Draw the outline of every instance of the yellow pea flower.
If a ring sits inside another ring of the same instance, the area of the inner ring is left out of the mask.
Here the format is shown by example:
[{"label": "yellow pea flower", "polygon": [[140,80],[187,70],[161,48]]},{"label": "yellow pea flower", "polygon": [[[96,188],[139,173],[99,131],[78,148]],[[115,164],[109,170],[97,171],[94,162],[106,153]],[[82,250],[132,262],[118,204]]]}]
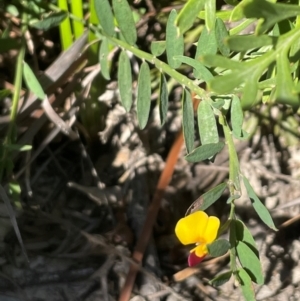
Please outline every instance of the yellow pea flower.
[{"label": "yellow pea flower", "polygon": [[217,217],[213,216],[209,216],[203,211],[197,211],[185,217],[180,219],[177,223],[175,230],[176,235],[182,244],[186,245],[191,244],[196,244],[196,247],[191,250],[189,255],[188,262],[189,266],[193,266],[201,262],[208,253],[207,245],[213,242],[217,238],[218,230],[220,226],[220,221]]}]

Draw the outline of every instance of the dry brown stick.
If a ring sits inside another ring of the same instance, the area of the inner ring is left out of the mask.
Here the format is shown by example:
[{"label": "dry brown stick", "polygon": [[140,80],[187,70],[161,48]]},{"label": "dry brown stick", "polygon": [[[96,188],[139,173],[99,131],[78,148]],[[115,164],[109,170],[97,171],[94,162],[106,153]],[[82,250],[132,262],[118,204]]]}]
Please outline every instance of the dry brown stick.
[{"label": "dry brown stick", "polygon": [[[135,248],[132,258],[139,264],[141,264],[145,250],[152,233],[152,228],[153,228],[160,205],[163,194],[171,179],[183,142],[183,135],[181,131],[177,137],[169,153],[167,158],[165,167],[161,175],[152,201],[149,207],[145,223],[139,239]],[[128,301],[134,284],[136,275],[139,269],[137,265],[131,265],[127,276],[126,281],[120,295],[119,301]]]},{"label": "dry brown stick", "polygon": [[[152,233],[152,229],[156,220],[156,217],[159,210],[162,197],[166,188],[170,182],[177,162],[184,139],[182,130],[181,130],[173,144],[171,149],[168,155],[164,169],[160,176],[156,189],[154,196],[148,210],[147,216],[142,231],[135,248],[132,257],[135,262],[140,265],[142,261],[146,248]],[[127,277],[119,298],[119,301],[128,301],[130,297],[137,273],[139,269],[138,265],[131,265]],[[197,107],[198,101],[196,98],[193,98],[194,109]]]}]

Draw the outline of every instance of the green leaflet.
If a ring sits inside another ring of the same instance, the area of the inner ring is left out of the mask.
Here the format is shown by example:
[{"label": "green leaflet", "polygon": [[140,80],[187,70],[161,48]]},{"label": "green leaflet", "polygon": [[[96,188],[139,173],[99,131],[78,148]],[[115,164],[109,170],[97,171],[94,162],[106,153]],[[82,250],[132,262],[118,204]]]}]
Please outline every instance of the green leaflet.
[{"label": "green leaflet", "polygon": [[208,54],[203,57],[202,58],[203,63],[208,66],[217,66],[226,69],[230,69],[234,70],[234,69],[238,70],[242,70],[243,68],[243,64],[240,62],[232,60],[228,58],[224,57],[220,55],[212,55]]},{"label": "green leaflet", "polygon": [[230,54],[230,49],[225,42],[227,38],[229,35],[226,27],[223,21],[219,18],[217,18],[216,21],[215,33],[216,35],[217,44],[220,51],[223,56],[228,57]]},{"label": "green leaflet", "polygon": [[151,84],[150,71],[148,63],[144,62],[143,62],[141,66],[141,67],[138,79],[137,98],[137,116],[139,125],[141,129],[144,129],[147,123],[149,116],[151,101]]},{"label": "green leaflet", "polygon": [[276,231],[277,230],[274,224],[271,216],[268,210],[259,199],[255,193],[247,178],[243,176],[243,181],[249,197],[251,199],[252,205],[255,210],[261,219],[267,226]]},{"label": "green leaflet", "polygon": [[108,0],[95,0],[94,2],[94,6],[99,22],[101,25],[105,33],[109,35],[109,36],[113,36],[114,34],[114,19],[111,7]]},{"label": "green leaflet", "polygon": [[209,281],[210,284],[214,286],[220,286],[224,284],[229,281],[232,275],[232,272],[230,271],[228,272],[227,272],[217,275],[216,277]]},{"label": "green leaflet", "polygon": [[170,67],[175,69],[181,66],[181,62],[173,57],[177,55],[182,55],[184,51],[184,42],[182,33],[179,33],[179,29],[178,28],[175,24],[175,19],[176,21],[177,14],[176,10],[173,9],[170,14],[167,22],[166,33],[166,47],[167,59],[170,66]]},{"label": "green leaflet", "polygon": [[276,46],[278,39],[278,37],[273,37],[266,35],[257,36],[251,35],[237,35],[233,36],[230,36],[226,41],[226,42],[231,50],[240,52],[245,51],[252,49],[258,48],[269,45],[273,45]]},{"label": "green leaflet", "polygon": [[198,122],[198,126],[199,130],[200,138],[202,145],[206,144],[217,143],[219,140],[218,130],[217,128],[216,119],[212,108],[210,104],[207,100],[203,100],[199,103],[197,112]]},{"label": "green leaflet", "polygon": [[122,51],[120,54],[118,64],[118,83],[120,96],[122,104],[127,112],[130,110],[132,103],[132,77],[131,66],[130,61],[125,51]]},{"label": "green leaflet", "polygon": [[244,242],[255,254],[258,258],[259,256],[259,254],[257,248],[256,243],[250,232],[245,225],[241,220],[232,220],[231,225],[233,227],[235,227],[236,240],[237,242],[240,241]]},{"label": "green leaflet", "polygon": [[205,193],[201,196],[203,199],[203,203],[197,209],[197,207],[193,210],[203,210],[203,211],[210,207],[213,204],[220,198],[224,191],[227,187],[227,184],[225,183],[221,183],[207,192]]},{"label": "green leaflet", "polygon": [[225,145],[224,142],[217,142],[219,143],[215,143],[202,145],[193,150],[192,152],[185,157],[188,162],[198,162],[203,161],[212,157],[221,151]]},{"label": "green leaflet", "polygon": [[195,57],[196,61],[200,56],[207,55],[213,55],[217,53],[217,50],[218,48],[215,34],[215,30],[208,31],[207,28],[208,27],[204,27],[198,40],[197,44],[197,48]]},{"label": "green leaflet", "polygon": [[26,62],[23,62],[23,77],[26,84],[29,90],[37,96],[40,100],[44,100],[44,99],[46,96],[41,85],[32,70]]},{"label": "green leaflet", "polygon": [[127,1],[128,0],[113,0],[112,2],[115,15],[119,27],[122,34],[125,39],[130,45],[134,45],[136,42],[137,38],[137,34],[135,24],[133,17],[132,11]]},{"label": "green leaflet", "polygon": [[159,107],[159,111],[161,123],[162,126],[164,124],[167,118],[168,104],[168,93],[167,82],[165,77],[163,73],[161,73],[160,76],[160,81],[159,94],[158,101]]},{"label": "green leaflet", "polygon": [[209,31],[210,31],[214,30],[216,21],[216,0],[206,0],[205,5],[205,24],[208,30]]},{"label": "green leaflet", "polygon": [[250,277],[245,270],[241,268],[237,270],[235,275],[236,277],[236,278],[240,284],[242,292],[246,301],[256,301],[255,294]]},{"label": "green leaflet", "polygon": [[193,67],[194,69],[194,74],[195,78],[203,80],[206,82],[207,82],[212,79],[213,79],[213,75],[211,73],[203,64],[196,60],[192,58],[186,56],[180,55],[178,55],[173,58],[177,59],[183,63],[187,64]]},{"label": "green leaflet", "polygon": [[166,41],[152,41],[151,44],[151,52],[155,57],[156,55],[156,57],[161,55],[165,52],[166,48]]},{"label": "green leaflet", "polygon": [[68,15],[67,12],[63,11],[55,13],[53,13],[43,19],[44,20],[38,21],[34,21],[30,22],[30,26],[38,29],[47,31],[48,30],[51,28],[58,26]]},{"label": "green leaflet", "polygon": [[176,18],[176,25],[177,25],[179,29],[181,34],[184,34],[187,30],[191,28],[195,21],[199,12],[201,11],[204,6],[205,2],[205,0],[188,0],[184,6],[180,11],[179,15]]},{"label": "green leaflet", "polygon": [[207,245],[208,253],[213,257],[217,257],[225,255],[228,251],[230,247],[230,244],[228,240],[224,239],[218,239],[212,243]]},{"label": "green leaflet", "polygon": [[194,146],[194,113],[192,99],[190,93],[185,89],[183,89],[182,96],[182,117],[183,131],[186,148],[187,149],[187,153],[189,153],[193,150]]},{"label": "green leaflet", "polygon": [[258,85],[256,77],[254,73],[253,75],[249,77],[247,82],[246,82],[244,87],[243,90],[243,95],[241,99],[241,103],[242,107],[244,110],[249,109],[254,105],[257,95],[258,91]]},{"label": "green leaflet", "polygon": [[194,212],[200,210],[204,211],[217,201],[221,196],[225,189],[226,189],[227,185],[226,183],[222,183],[220,184],[208,191],[202,195],[195,201],[192,204],[187,211],[188,212]]},{"label": "green leaflet", "polygon": [[231,118],[232,130],[233,134],[236,138],[240,138],[242,134],[243,117],[243,113],[240,100],[239,99],[235,94],[232,99],[231,106]]},{"label": "green leaflet", "polygon": [[264,278],[262,272],[261,264],[259,259],[250,247],[242,241],[239,241],[236,246],[237,254],[240,262],[245,271],[246,271],[252,280],[258,284],[263,284],[264,282]]},{"label": "green leaflet", "polygon": [[230,73],[225,75],[215,77],[210,81],[209,86],[212,90],[216,92],[221,94],[225,94],[233,92],[233,90],[239,86],[243,83],[244,79],[241,75],[241,71],[234,71]]},{"label": "green leaflet", "polygon": [[101,42],[101,44],[99,50],[99,60],[102,74],[105,79],[110,80],[109,67],[108,54],[109,56],[109,46],[108,41],[105,37]]},{"label": "green leaflet", "polygon": [[299,99],[294,82],[291,75],[290,62],[288,58],[288,49],[285,51],[283,51],[277,56],[276,61],[277,70],[276,79],[276,102],[286,104],[292,106],[296,112],[300,104]]}]

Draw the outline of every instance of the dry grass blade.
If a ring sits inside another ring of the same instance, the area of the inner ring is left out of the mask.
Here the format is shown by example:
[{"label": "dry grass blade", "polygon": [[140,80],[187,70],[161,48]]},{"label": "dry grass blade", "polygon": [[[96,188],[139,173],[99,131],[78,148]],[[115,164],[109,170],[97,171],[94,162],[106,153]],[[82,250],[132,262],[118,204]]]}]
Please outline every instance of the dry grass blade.
[{"label": "dry grass blade", "polygon": [[61,132],[68,136],[73,140],[75,140],[78,136],[70,127],[68,124],[66,124],[54,110],[49,101],[47,96],[46,96],[42,103],[42,106],[46,114],[51,121],[59,128]]}]

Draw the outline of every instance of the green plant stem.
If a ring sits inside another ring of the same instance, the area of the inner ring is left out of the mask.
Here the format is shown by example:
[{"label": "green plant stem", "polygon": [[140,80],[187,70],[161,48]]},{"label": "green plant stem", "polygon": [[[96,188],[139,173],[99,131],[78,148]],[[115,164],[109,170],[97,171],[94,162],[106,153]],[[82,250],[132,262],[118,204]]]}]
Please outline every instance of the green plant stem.
[{"label": "green plant stem", "polygon": [[[59,26],[62,49],[65,50],[73,43],[73,36],[71,26],[70,17],[68,16]],[[68,4],[67,0],[58,0],[58,4],[60,9],[60,11],[64,11],[68,12],[69,11]]]},{"label": "green plant stem", "polygon": [[25,54],[26,45],[24,39],[25,33],[27,30],[27,25],[28,17],[26,12],[23,12],[22,19],[22,26],[21,30],[22,36],[22,43],[17,59],[16,65],[16,69],[14,81],[14,91],[10,115],[10,121],[8,127],[7,133],[3,145],[3,151],[1,160],[0,175],[0,182],[3,180],[4,172],[7,166],[7,159],[9,154],[9,150],[7,146],[13,144],[15,141],[14,132],[17,114],[20,96],[20,93],[22,85],[22,80],[23,62]]},{"label": "green plant stem", "polygon": [[235,218],[235,206],[234,202],[231,202],[231,206],[230,210],[229,219],[231,220]]},{"label": "green plant stem", "polygon": [[230,35],[235,35],[239,33],[245,29],[256,20],[254,19],[247,19],[245,20],[241,23],[235,27],[229,30]]},{"label": "green plant stem", "polygon": [[239,162],[234,143],[232,135],[232,133],[224,115],[220,113],[219,117],[219,121],[223,128],[224,133],[227,146],[228,146],[229,156],[229,184],[230,196],[234,196],[236,190],[240,195],[241,193],[240,178],[240,171]]},{"label": "green plant stem", "polygon": [[167,74],[184,86],[188,87],[189,89],[197,95],[205,99],[209,97],[209,93],[199,87],[196,82],[183,75],[177,71],[173,69],[167,64],[157,58],[151,54],[143,51],[135,47],[130,45],[123,41],[113,37],[106,36],[112,43],[129,51],[133,53],[137,57],[143,60],[145,60],[154,65],[159,71]]}]

